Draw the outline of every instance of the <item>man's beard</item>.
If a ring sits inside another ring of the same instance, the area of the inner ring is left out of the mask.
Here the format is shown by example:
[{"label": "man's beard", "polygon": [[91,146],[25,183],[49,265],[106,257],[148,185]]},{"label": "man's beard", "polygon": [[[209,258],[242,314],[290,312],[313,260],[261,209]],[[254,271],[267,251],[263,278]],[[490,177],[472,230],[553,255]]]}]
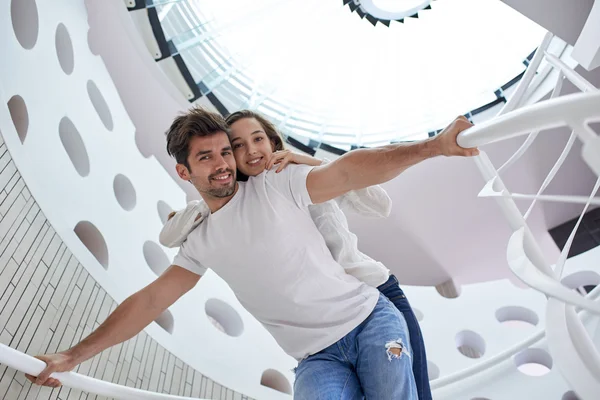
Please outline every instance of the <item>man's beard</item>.
[{"label": "man's beard", "polygon": [[223,198],[231,196],[235,191],[235,189],[236,181],[232,181],[231,185],[227,187],[217,188],[211,188],[207,190],[203,192],[215,198]]},{"label": "man's beard", "polygon": [[228,170],[218,172],[208,177],[209,182],[212,182],[214,176],[220,175],[224,172],[230,173],[232,177],[232,181],[230,185],[225,187],[221,187],[215,188],[210,186],[206,188],[203,188],[195,184],[193,179],[191,180],[194,185],[200,193],[203,193],[215,198],[225,198],[230,196],[234,194],[236,185],[236,172],[230,169],[226,169]]}]

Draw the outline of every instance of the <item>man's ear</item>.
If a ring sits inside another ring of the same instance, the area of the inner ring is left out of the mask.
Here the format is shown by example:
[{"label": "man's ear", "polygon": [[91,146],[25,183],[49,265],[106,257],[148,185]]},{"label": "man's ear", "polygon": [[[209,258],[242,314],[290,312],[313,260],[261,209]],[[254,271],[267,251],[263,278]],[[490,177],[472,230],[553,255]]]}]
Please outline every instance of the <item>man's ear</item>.
[{"label": "man's ear", "polygon": [[185,165],[181,164],[177,164],[176,166],[176,170],[180,178],[186,181],[188,181],[191,179],[191,175],[188,169]]}]

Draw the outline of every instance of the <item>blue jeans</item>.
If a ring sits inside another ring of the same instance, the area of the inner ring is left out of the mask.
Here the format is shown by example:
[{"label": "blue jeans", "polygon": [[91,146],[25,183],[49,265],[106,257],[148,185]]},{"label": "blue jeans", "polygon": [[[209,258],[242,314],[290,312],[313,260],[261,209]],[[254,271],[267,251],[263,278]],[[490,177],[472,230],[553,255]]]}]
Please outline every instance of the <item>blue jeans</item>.
[{"label": "blue jeans", "polygon": [[412,353],[408,326],[403,316],[393,304],[381,294],[377,303],[369,317],[339,341],[321,351],[306,358],[300,362],[296,370],[296,377],[294,385],[294,398],[301,400],[357,400],[365,398],[369,400],[418,400],[412,368]]},{"label": "blue jeans", "polygon": [[419,400],[432,400],[432,396],[429,381],[427,366],[427,360],[423,338],[418,321],[407,299],[399,285],[397,278],[392,274],[388,281],[378,287],[378,290],[389,299],[404,316],[409,330],[410,338],[410,343],[413,354],[413,372],[415,379],[417,390]]}]

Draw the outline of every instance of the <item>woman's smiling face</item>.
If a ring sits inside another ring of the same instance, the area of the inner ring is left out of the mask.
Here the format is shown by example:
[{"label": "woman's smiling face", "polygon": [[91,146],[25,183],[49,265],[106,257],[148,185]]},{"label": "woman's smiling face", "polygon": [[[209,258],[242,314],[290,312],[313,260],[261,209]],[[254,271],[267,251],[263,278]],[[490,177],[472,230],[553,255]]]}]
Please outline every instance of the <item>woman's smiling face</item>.
[{"label": "woman's smiling face", "polygon": [[269,139],[262,126],[255,118],[243,118],[230,125],[230,139],[233,152],[239,171],[248,176],[255,176],[263,172],[267,163],[274,151],[272,142]]}]

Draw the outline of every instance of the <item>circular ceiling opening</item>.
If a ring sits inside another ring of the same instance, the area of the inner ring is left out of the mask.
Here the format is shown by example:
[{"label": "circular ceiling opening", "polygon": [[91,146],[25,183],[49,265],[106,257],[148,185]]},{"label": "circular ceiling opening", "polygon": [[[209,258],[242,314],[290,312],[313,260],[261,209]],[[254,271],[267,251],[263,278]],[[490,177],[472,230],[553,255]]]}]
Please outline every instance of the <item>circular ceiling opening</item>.
[{"label": "circular ceiling opening", "polygon": [[113,183],[113,189],[117,200],[119,204],[123,209],[127,211],[131,211],[135,207],[136,203],[136,193],[134,188],[130,180],[126,176],[119,174],[115,176]]},{"label": "circular ceiling opening", "polygon": [[156,318],[154,322],[155,322],[163,329],[169,333],[172,334],[174,329],[174,319],[172,313],[167,309]]},{"label": "circular ceiling opening", "polygon": [[95,39],[92,35],[92,32],[90,28],[87,33],[87,43],[91,53],[95,55],[99,55],[98,46]]},{"label": "circular ceiling opening", "polygon": [[74,228],[75,233],[83,244],[103,267],[107,271],[109,263],[109,256],[107,246],[102,234],[96,227],[95,225],[88,221],[80,221]]},{"label": "circular ceiling opening", "polygon": [[173,210],[171,206],[170,206],[165,202],[161,200],[159,200],[157,204],[157,211],[160,219],[164,226],[168,219],[168,216]]},{"label": "circular ceiling opening", "polygon": [[21,142],[22,144],[25,141],[28,131],[29,120],[27,107],[22,97],[18,95],[14,95],[7,103],[12,120]]},{"label": "circular ceiling opening", "polygon": [[438,366],[436,364],[429,360],[427,360],[427,366],[429,378],[430,380],[434,380],[439,378],[440,376],[440,370]]},{"label": "circular ceiling opening", "polygon": [[55,43],[56,51],[60,66],[65,73],[69,75],[73,72],[74,66],[74,55],[72,43],[69,33],[64,24],[60,23],[57,27],[55,37]]},{"label": "circular ceiling opening", "polygon": [[35,0],[11,0],[11,17],[13,30],[18,41],[23,48],[30,49],[34,47],[37,40],[39,29],[39,20],[37,7]]},{"label": "circular ceiling opening", "polygon": [[89,158],[84,144],[80,134],[72,122],[68,117],[63,117],[60,122],[59,127],[59,134],[61,142],[70,160],[78,174],[83,177],[88,176],[90,169]]},{"label": "circular ceiling opening", "polygon": [[268,369],[263,372],[260,383],[261,385],[275,390],[283,393],[291,395],[292,393],[292,388],[290,383],[284,375],[278,371],[273,369]]},{"label": "circular ceiling opening", "polygon": [[143,253],[145,260],[147,264],[154,273],[159,277],[170,265],[170,260],[161,247],[157,244],[151,241],[146,241],[143,246]]},{"label": "circular ceiling opening", "polygon": [[223,301],[218,299],[213,298],[208,300],[205,305],[205,311],[210,320],[215,327],[230,336],[235,337],[240,336],[243,332],[244,326],[241,318],[235,309]]},{"label": "circular ceiling opening", "polygon": [[435,286],[436,291],[443,297],[450,299],[458,298],[461,292],[461,288],[459,284],[458,284],[453,280],[451,279]]},{"label": "circular ceiling opening", "polygon": [[412,308],[412,309],[418,321],[421,322],[424,318],[424,314],[420,310],[413,307]]},{"label": "circular ceiling opening", "polygon": [[575,392],[571,390],[571,391],[566,392],[562,397],[561,400],[580,400],[580,399]]},{"label": "circular ceiling opening", "polygon": [[484,339],[478,334],[469,330],[465,330],[460,332],[456,335],[455,340],[456,346],[460,353],[467,357],[476,359],[477,358],[481,358],[485,353],[486,345]]},{"label": "circular ceiling opening", "polygon": [[103,124],[107,130],[112,131],[114,126],[112,116],[109,107],[97,86],[91,79],[87,83],[87,89],[89,97],[95,109]]},{"label": "circular ceiling opening", "polygon": [[143,133],[139,130],[136,130],[135,135],[135,143],[138,150],[143,157],[148,158],[153,155],[152,146],[152,141],[148,140],[148,136]]},{"label": "circular ceiling opening", "polygon": [[514,356],[514,361],[519,371],[525,375],[534,376],[542,376],[547,374],[552,368],[553,363],[552,358],[549,353],[542,349],[536,348],[529,348],[519,353]]},{"label": "circular ceiling opening", "polygon": [[527,308],[519,306],[507,306],[501,308],[496,311],[495,315],[497,320],[504,325],[518,327],[527,327],[536,326],[539,321],[537,314],[533,311]]}]

